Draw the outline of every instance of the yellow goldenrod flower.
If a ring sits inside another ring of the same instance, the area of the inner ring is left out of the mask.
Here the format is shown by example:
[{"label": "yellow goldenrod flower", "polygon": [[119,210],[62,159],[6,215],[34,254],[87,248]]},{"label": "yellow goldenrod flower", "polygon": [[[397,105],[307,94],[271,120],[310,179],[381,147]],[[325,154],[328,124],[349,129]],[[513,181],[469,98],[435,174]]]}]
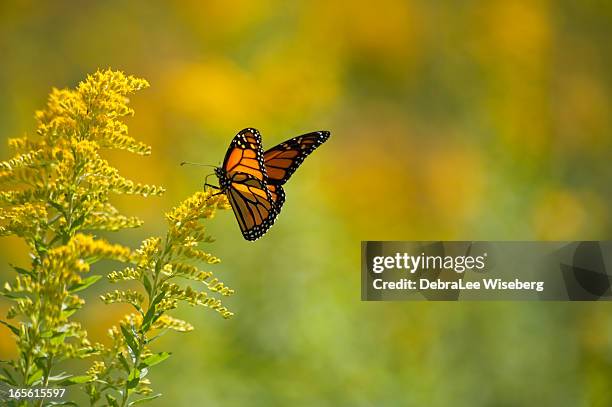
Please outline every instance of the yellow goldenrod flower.
[{"label": "yellow goldenrod flower", "polygon": [[[131,261],[134,266],[111,272],[107,277],[111,282],[136,281],[140,283],[145,296],[133,290],[117,290],[104,294],[101,298],[107,303],[123,302],[131,304],[138,311],[127,316],[109,332],[114,345],[105,353],[111,367],[106,373],[104,380],[112,380],[112,370],[123,372],[123,379],[113,386],[121,396],[123,405],[127,403],[131,393],[146,394],[151,391],[148,383],[140,379],[141,372],[168,357],[168,352],[153,353],[148,345],[158,336],[160,331],[171,330],[179,332],[188,332],[194,329],[188,322],[169,316],[168,312],[177,308],[181,302],[203,306],[215,311],[226,319],[233,315],[216,296],[230,296],[235,292],[214,276],[212,272],[199,269],[198,263],[209,265],[220,263],[220,259],[198,248],[199,244],[212,241],[200,220],[213,218],[216,210],[229,208],[226,197],[207,190],[195,193],[166,214],[168,230],[163,238],[153,237],[144,240],[138,249],[132,254]],[[194,281],[208,291],[200,291],[189,285],[182,286],[176,282],[180,280]],[[89,388],[90,393],[96,395],[103,392],[93,383]],[[121,362],[112,361],[118,356]]]},{"label": "yellow goldenrod flower", "polygon": [[[203,306],[228,319],[234,314],[223,305],[221,299],[235,293],[209,271],[199,269],[201,265],[211,266],[220,262],[219,258],[202,249],[199,245],[214,241],[200,221],[213,218],[217,210],[230,208],[225,195],[206,190],[196,193],[165,214],[168,228],[164,236],[145,239],[136,251],[95,237],[95,231],[106,230],[113,231],[140,226],[142,222],[138,217],[122,215],[111,203],[112,194],[160,195],[164,191],[162,187],[138,183],[125,178],[103,156],[105,149],[118,149],[142,155],[150,154],[151,148],[131,137],[122,118],[135,112],[128,106],[129,94],[149,86],[146,81],[111,70],[104,70],[88,76],[76,89],[52,90],[44,109],[36,113],[37,128],[35,137],[26,136],[10,139],[9,145],[16,155],[0,164],[0,224],[0,235],[15,235],[24,239],[30,249],[32,261],[28,267],[14,267],[19,275],[0,292],[14,302],[6,316],[21,322],[0,321],[15,335],[20,357],[9,365],[23,381],[9,384],[21,387],[47,384],[57,361],[94,355],[99,357],[85,374],[65,378],[59,385],[83,383],[92,405],[103,399],[110,405],[128,406],[133,395],[147,396],[152,392],[149,380],[144,377],[148,369],[171,356],[166,352],[153,352],[149,345],[164,331],[190,332],[194,326],[167,314],[183,303]],[[111,345],[91,344],[81,325],[71,320],[72,315],[85,304],[79,293],[97,281],[101,276],[87,276],[93,264],[102,259],[113,259],[130,265],[107,275],[112,284],[130,280],[131,288],[118,288],[99,297],[107,304],[130,303],[135,311],[109,330]]]},{"label": "yellow goldenrod flower", "polygon": [[[80,231],[113,230],[139,226],[142,222],[137,217],[121,215],[110,201],[112,194],[139,194],[145,196],[162,194],[163,188],[134,182],[125,178],[102,157],[105,149],[119,149],[143,155],[150,154],[150,147],[132,138],[121,118],[134,113],[128,106],[128,95],[149,85],[146,81],[111,70],[103,70],[89,76],[74,89],[52,90],[45,108],[36,113],[36,135],[9,139],[9,146],[16,155],[0,164],[0,235],[14,235],[23,239],[30,249],[32,261],[30,265],[15,268],[18,275],[11,283],[7,282],[0,293],[14,302],[6,316],[19,322],[0,321],[15,335],[20,357],[8,364],[20,381],[9,384],[20,387],[39,385],[46,386],[56,363],[69,358],[81,358],[102,351],[101,345],[89,343],[85,329],[69,318],[85,304],[78,293],[98,280],[99,276],[85,276],[93,263],[104,258],[127,261],[137,255],[128,248],[110,243]],[[139,306],[144,296],[126,291],[110,300],[126,300]],[[99,363],[92,372],[92,376],[100,374],[104,365]]]}]

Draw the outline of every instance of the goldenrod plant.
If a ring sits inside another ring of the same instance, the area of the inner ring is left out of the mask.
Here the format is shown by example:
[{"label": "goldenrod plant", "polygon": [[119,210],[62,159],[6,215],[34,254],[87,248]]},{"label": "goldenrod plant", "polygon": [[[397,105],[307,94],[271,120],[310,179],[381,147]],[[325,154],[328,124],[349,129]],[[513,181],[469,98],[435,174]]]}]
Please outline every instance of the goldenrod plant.
[{"label": "goldenrod plant", "polygon": [[[89,76],[73,90],[52,89],[46,108],[36,113],[37,136],[9,139],[16,156],[0,164],[0,181],[5,186],[0,193],[0,235],[16,235],[27,244],[31,260],[29,264],[11,265],[17,274],[13,281],[5,283],[0,293],[13,302],[1,324],[14,335],[18,352],[17,359],[1,362],[0,379],[15,389],[49,388],[80,384],[87,390],[92,405],[103,399],[111,405],[130,405],[144,400],[131,401],[132,394],[148,395],[151,391],[144,377],[148,368],[168,357],[169,353],[151,353],[149,343],[163,330],[190,331],[192,325],[165,314],[181,301],[214,309],[226,319],[232,315],[216,298],[187,286],[181,287],[173,281],[179,277],[203,282],[209,291],[228,296],[233,291],[206,272],[185,261],[191,259],[210,264],[218,263],[219,259],[197,248],[198,243],[212,241],[198,220],[212,217],[216,210],[227,207],[226,197],[206,191],[197,193],[167,214],[169,229],[164,238],[151,238],[144,241],[138,250],[110,243],[96,236],[97,231],[115,231],[143,224],[137,217],[121,215],[109,200],[112,194],[160,195],[165,191],[161,187],[136,183],[123,177],[102,157],[103,149],[119,149],[141,155],[150,155],[151,148],[131,137],[122,118],[133,114],[127,96],[148,86],[147,81],[107,69]],[[88,275],[91,265],[102,259],[111,259],[133,265],[109,275],[110,281],[137,280],[142,284],[142,291],[118,290],[101,297],[106,303],[129,302],[138,311],[110,330],[112,345],[91,344],[83,327],[70,317],[85,304],[79,294],[100,279],[99,275]],[[86,374],[60,372],[58,365],[67,360],[84,358],[93,355],[102,356]],[[48,401],[35,397],[40,393],[24,392],[31,399],[9,398],[9,405],[75,404],[67,401]],[[118,376],[112,376],[114,368],[119,368]]]},{"label": "goldenrod plant", "polygon": [[0,163],[0,179],[7,188],[0,192],[0,234],[18,236],[24,240],[30,252],[31,262],[27,265],[12,266],[18,274],[13,282],[5,283],[1,294],[14,302],[2,324],[14,334],[18,350],[18,359],[3,363],[1,380],[20,389],[37,386],[68,385],[81,381],[83,377],[56,372],[56,366],[67,359],[86,357],[100,351],[100,345],[91,345],[81,324],[71,320],[71,315],[85,304],[78,293],[96,282],[101,276],[95,275],[86,277],[91,265],[102,259],[129,260],[132,255],[130,248],[111,244],[94,236],[94,231],[115,230],[139,226],[142,222],[138,218],[121,215],[109,201],[111,194],[159,195],[164,191],[161,187],[138,184],[121,176],[101,155],[103,149],[120,149],[142,155],[150,155],[150,147],[130,137],[122,118],[134,113],[128,106],[127,95],[149,86],[146,81],[106,69],[91,75],[74,90],[52,90],[46,108],[36,113],[37,136],[10,139],[9,144],[17,153],[12,159]]},{"label": "goldenrod plant", "polygon": [[[57,388],[78,384],[86,391],[91,405],[127,406],[145,402],[161,395],[153,395],[147,377],[148,369],[169,357],[170,352],[153,352],[149,346],[157,337],[167,331],[187,332],[193,329],[191,324],[168,315],[181,301],[210,308],[226,319],[234,314],[221,304],[219,297],[234,294],[232,290],[213,276],[212,272],[198,268],[197,264],[213,265],[221,260],[199,248],[199,244],[213,241],[200,221],[212,218],[217,210],[229,208],[226,197],[209,190],[197,192],[165,215],[169,227],[164,237],[147,238],[137,250],[110,243],[96,236],[97,231],[107,230],[114,231],[142,225],[138,218],[121,215],[109,200],[112,194],[160,195],[164,188],[135,183],[121,176],[100,154],[104,149],[119,149],[142,155],[150,155],[150,147],[129,136],[127,127],[120,119],[135,112],[128,107],[128,95],[149,85],[146,81],[106,69],[91,75],[74,90],[52,90],[46,109],[37,113],[37,138],[23,137],[9,140],[9,144],[17,153],[12,159],[0,163],[0,180],[6,187],[0,193],[0,234],[18,236],[24,240],[30,252],[31,264],[11,266],[18,274],[13,282],[4,284],[1,294],[14,302],[2,324],[14,334],[19,354],[15,360],[3,362],[0,372],[0,380],[20,391],[20,397],[8,397],[9,406],[76,404],[71,401],[61,400],[45,401],[41,394],[23,390]],[[70,317],[85,304],[79,293],[98,281],[101,275],[86,276],[92,264],[102,259],[112,259],[130,265],[107,276],[112,284],[135,280],[139,285],[138,289],[121,287],[100,297],[105,303],[130,303],[136,310],[109,330],[110,345],[91,344],[82,326]],[[98,360],[84,373],[58,371],[60,363],[69,359],[80,359],[96,355]],[[178,279],[190,280],[205,287],[204,291],[176,283]]]},{"label": "goldenrod plant", "polygon": [[[149,380],[145,378],[150,368],[168,358],[169,352],[153,352],[150,347],[151,343],[166,331],[188,332],[194,328],[188,322],[169,316],[167,312],[176,308],[181,301],[193,305],[200,305],[215,311],[225,318],[229,318],[234,314],[226,308],[218,297],[231,295],[235,292],[216,278],[211,271],[200,269],[197,264],[213,265],[220,262],[218,258],[198,247],[199,243],[213,242],[213,238],[206,234],[205,227],[199,220],[213,218],[217,209],[227,209],[229,205],[224,194],[215,194],[210,190],[196,193],[166,214],[168,229],[164,237],[152,237],[145,240],[131,258],[133,265],[109,274],[108,278],[112,283],[137,282],[140,290],[118,289],[103,295],[102,300],[109,304],[116,303],[126,303],[132,306],[135,312],[126,316],[117,326],[108,331],[113,345],[103,352],[104,360],[96,361],[88,373],[93,380],[85,386],[92,406],[102,400],[112,406],[126,406],[158,398],[161,394],[152,394]],[[205,287],[204,292],[187,285],[178,285],[176,280],[193,280],[197,284]]]}]

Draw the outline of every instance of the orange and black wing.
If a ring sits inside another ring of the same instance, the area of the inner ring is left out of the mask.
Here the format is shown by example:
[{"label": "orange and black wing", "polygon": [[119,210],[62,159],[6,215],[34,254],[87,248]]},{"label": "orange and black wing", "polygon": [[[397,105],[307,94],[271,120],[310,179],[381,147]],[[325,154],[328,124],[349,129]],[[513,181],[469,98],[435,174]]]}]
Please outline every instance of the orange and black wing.
[{"label": "orange and black wing", "polygon": [[274,222],[278,214],[278,209],[271,192],[265,184],[265,180],[261,180],[252,175],[243,173],[235,173],[231,179],[230,185],[226,192],[228,199],[233,210],[244,238],[248,240],[255,240],[264,235]]},{"label": "orange and black wing", "polygon": [[266,186],[270,192],[272,201],[273,201],[276,207],[278,212],[280,212],[280,210],[285,201],[285,193],[281,185],[274,185],[270,184]]},{"label": "orange and black wing", "polygon": [[269,186],[275,185],[280,186],[286,182],[302,163],[304,159],[329,138],[331,132],[325,131],[318,131],[299,136],[286,141],[266,151],[263,158]]},{"label": "orange and black wing", "polygon": [[246,128],[239,132],[233,139],[228,149],[222,166],[230,180],[233,174],[238,173],[248,174],[259,180],[265,181],[266,177],[266,170],[263,163],[263,150],[261,144],[261,136],[256,129]]}]

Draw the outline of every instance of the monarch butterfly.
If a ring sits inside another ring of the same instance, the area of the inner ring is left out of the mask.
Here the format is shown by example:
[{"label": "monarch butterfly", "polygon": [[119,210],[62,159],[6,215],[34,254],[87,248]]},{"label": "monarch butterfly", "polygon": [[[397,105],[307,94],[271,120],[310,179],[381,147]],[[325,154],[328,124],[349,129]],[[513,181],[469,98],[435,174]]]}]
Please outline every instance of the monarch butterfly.
[{"label": "monarch butterfly", "polygon": [[278,215],[285,200],[285,194],[282,187],[302,163],[304,159],[329,138],[330,133],[326,131],[313,132],[290,139],[268,150],[263,152],[260,133],[256,129],[246,128],[239,132],[232,140],[225,156],[222,166],[214,168],[219,181],[219,188],[227,197],[235,215],[244,238],[248,240],[255,240],[263,236],[272,225]]}]

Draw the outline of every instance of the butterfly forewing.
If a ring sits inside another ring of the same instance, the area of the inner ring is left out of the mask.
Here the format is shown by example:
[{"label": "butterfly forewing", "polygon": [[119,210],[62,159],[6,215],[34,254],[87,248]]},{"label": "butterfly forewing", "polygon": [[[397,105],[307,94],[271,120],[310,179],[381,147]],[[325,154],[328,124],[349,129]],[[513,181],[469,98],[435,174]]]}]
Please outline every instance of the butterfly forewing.
[{"label": "butterfly forewing", "polygon": [[330,134],[328,131],[318,131],[299,136],[286,141],[268,150],[264,154],[264,164],[269,185],[283,185],[299,167],[305,158],[328,139]]},{"label": "butterfly forewing", "polygon": [[261,144],[261,137],[258,131],[254,129],[248,128],[238,133],[232,141],[226,154],[223,166],[228,178],[231,178],[234,173],[244,173],[249,174],[260,180],[265,180],[266,172],[263,162],[263,150]]}]

